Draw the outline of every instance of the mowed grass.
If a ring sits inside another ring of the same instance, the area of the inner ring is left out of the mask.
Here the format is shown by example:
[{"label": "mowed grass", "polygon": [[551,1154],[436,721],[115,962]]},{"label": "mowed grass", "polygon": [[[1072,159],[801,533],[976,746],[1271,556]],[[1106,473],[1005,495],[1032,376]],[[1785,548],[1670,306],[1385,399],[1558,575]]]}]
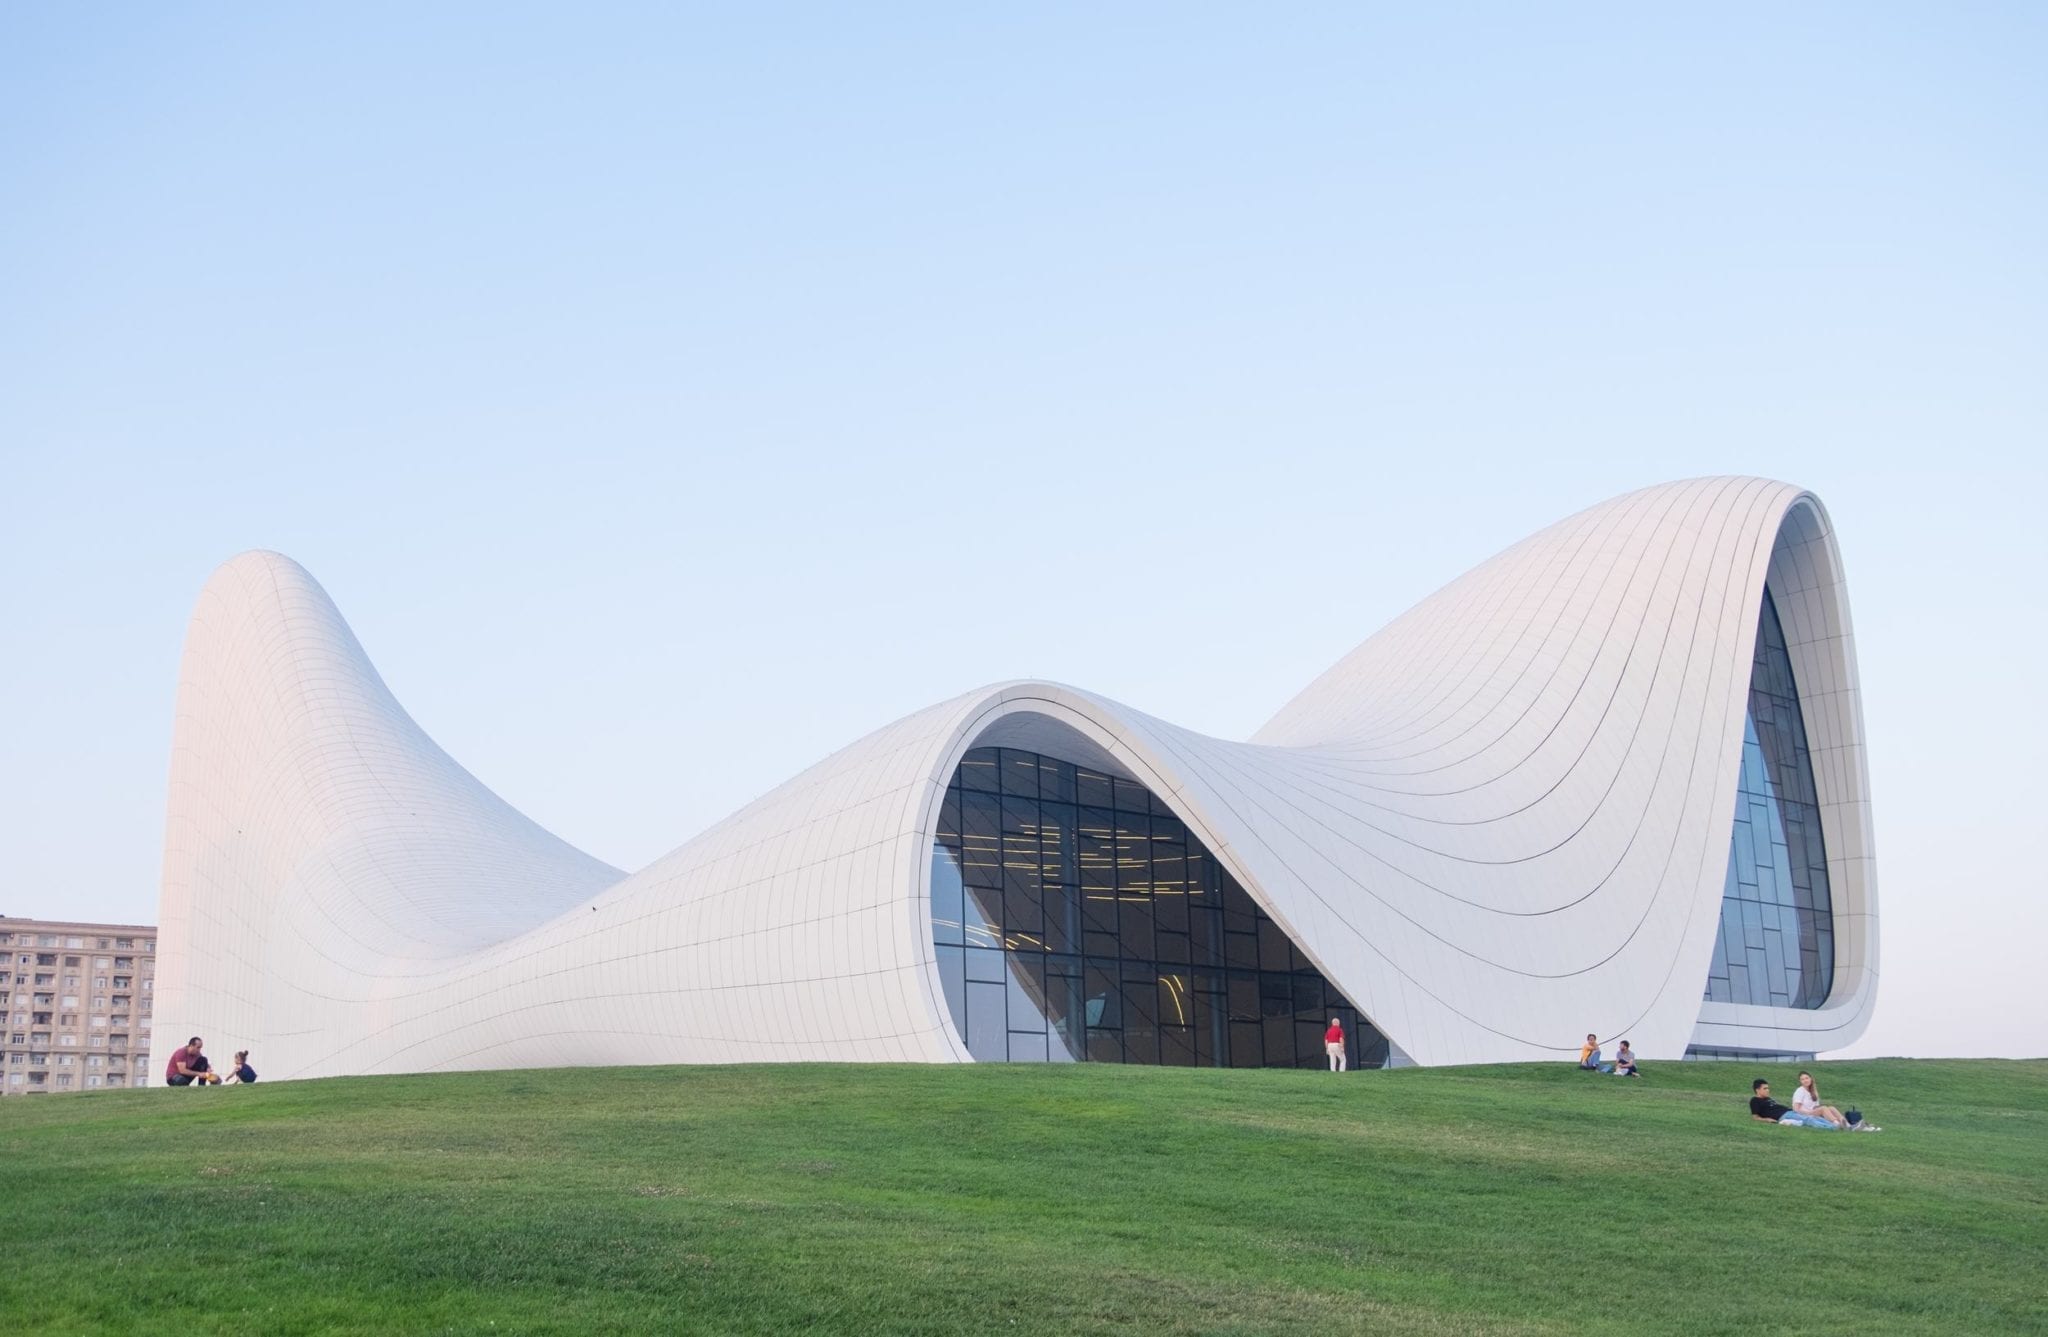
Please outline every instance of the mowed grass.
[{"label": "mowed grass", "polygon": [[1830,1134],[1754,1124],[1744,1108],[1750,1076],[1768,1074],[1789,1096],[1790,1068],[1657,1063],[1636,1083],[1538,1066],[1330,1074],[1074,1066],[641,1068],[340,1079],[199,1092],[159,1090],[0,1100],[0,1329],[9,1332],[1023,1332],[2042,1332],[2048,1321],[2048,1061],[1885,1061],[1821,1065],[1823,1092],[1873,1113],[1883,1134]]}]

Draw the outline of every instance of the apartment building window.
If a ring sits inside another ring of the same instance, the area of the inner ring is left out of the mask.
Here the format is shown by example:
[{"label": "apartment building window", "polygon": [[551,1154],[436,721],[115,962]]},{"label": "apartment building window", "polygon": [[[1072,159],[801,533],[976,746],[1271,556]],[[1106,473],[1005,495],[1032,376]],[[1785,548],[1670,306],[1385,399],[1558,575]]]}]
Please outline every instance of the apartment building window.
[{"label": "apartment building window", "polygon": [[18,1073],[9,1074],[9,1086],[19,1087],[24,1085],[24,1074]]},{"label": "apartment building window", "polygon": [[107,1018],[103,1016],[94,1016],[91,1020],[91,1025],[97,1028],[107,1026]]},{"label": "apartment building window", "polygon": [[94,965],[95,969],[104,971],[111,967],[111,957],[99,956],[94,959]]},{"label": "apartment building window", "polygon": [[155,949],[155,940],[146,940],[143,945],[143,951],[154,954]]},{"label": "apartment building window", "polygon": [[133,945],[133,940],[128,938],[117,938],[115,944],[116,949],[132,949]]},{"label": "apartment building window", "polygon": [[78,1043],[78,1037],[75,1035],[67,1034],[59,1037],[58,1042],[60,1046],[69,1047],[76,1047]]},{"label": "apartment building window", "polygon": [[117,970],[128,970],[133,968],[134,962],[132,957],[123,957],[117,956],[113,967]]},{"label": "apartment building window", "polygon": [[153,978],[145,978],[142,982],[141,988],[144,993],[152,992],[153,988]]},{"label": "apartment building window", "polygon": [[90,1069],[99,1069],[104,1067],[105,1059],[103,1055],[91,1055],[87,1057],[86,1066]]},{"label": "apartment building window", "polygon": [[88,1075],[85,1084],[87,1088],[99,1088],[102,1084],[102,1077],[95,1075]]},{"label": "apartment building window", "polygon": [[[78,956],[67,955],[64,959],[64,965],[68,968],[79,968],[82,964],[82,958]],[[72,946],[80,945],[74,940]]]},{"label": "apartment building window", "polygon": [[75,1010],[79,1005],[78,995],[68,994],[63,996],[62,1004],[63,1008]]},{"label": "apartment building window", "polygon": [[[8,1058],[10,1065],[18,1066],[24,1064],[25,1056],[21,1053],[11,1053]],[[16,1036],[16,1043],[20,1043],[20,1038]]]},{"label": "apartment building window", "polygon": [[106,1046],[106,1037],[101,1035],[95,1035],[90,1038],[89,1043],[91,1047],[102,1048]]},{"label": "apartment building window", "polygon": [[72,1085],[72,1076],[69,1074],[57,1074],[54,1085],[58,1089],[70,1089]]},{"label": "apartment building window", "polygon": [[106,1083],[108,1087],[118,1087],[124,1085],[125,1079],[124,1075],[119,1073],[111,1073],[107,1076]]},{"label": "apartment building window", "polygon": [[69,948],[77,949],[83,947],[84,941],[82,937],[72,936],[67,938],[65,945]]},{"label": "apartment building window", "polygon": [[113,977],[113,988],[117,990],[126,989],[132,986],[132,976],[127,976],[117,975]]},{"label": "apartment building window", "polygon": [[55,1060],[56,1067],[68,1067],[75,1066],[75,1057],[70,1055],[58,1055]]}]

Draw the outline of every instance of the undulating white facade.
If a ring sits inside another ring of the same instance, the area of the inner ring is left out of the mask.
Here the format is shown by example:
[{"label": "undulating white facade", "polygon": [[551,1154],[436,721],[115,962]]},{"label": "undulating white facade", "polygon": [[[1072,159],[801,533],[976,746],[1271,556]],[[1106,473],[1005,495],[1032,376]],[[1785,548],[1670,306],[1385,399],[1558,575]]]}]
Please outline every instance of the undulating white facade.
[{"label": "undulating white facade", "polygon": [[[841,749],[649,866],[630,875],[583,854],[521,816],[444,754],[395,701],[323,589],[289,558],[255,551],[226,562],[207,583],[191,622],[179,686],[165,854],[153,1062],[195,1031],[217,1049],[252,1048],[277,1077],[572,1064],[832,1060],[968,1060],[957,987],[941,976],[932,907],[940,808],[971,750],[1008,747],[1138,783],[1155,798],[1156,827],[1217,862],[1323,977],[1408,1060],[1436,1064],[1571,1057],[1589,1030],[1660,1059],[1697,1051],[1807,1053],[1846,1045],[1865,1028],[1877,982],[1876,880],[1856,662],[1840,560],[1825,510],[1798,487],[1756,478],[1706,478],[1644,489],[1591,508],[1521,542],[1420,603],[1312,682],[1248,742],[1209,738],[1075,687],[1020,680],[935,704]],[[1751,720],[1760,622],[1797,687],[1791,721]],[[1770,904],[1772,850],[1813,867]],[[1768,890],[1735,901],[1737,863]],[[1045,947],[1029,935],[997,936],[986,950]],[[1092,999],[1074,1029],[1106,1019]],[[1775,807],[1803,783],[1812,802]]]}]

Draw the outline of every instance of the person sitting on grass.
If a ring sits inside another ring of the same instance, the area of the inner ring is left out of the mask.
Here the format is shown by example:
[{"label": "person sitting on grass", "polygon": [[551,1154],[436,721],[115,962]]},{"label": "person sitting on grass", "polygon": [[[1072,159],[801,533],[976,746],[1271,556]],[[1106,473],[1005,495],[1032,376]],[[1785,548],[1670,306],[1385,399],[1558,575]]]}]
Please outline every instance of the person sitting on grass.
[{"label": "person sitting on grass", "polygon": [[1620,1044],[1612,1071],[1613,1075],[1629,1077],[1640,1076],[1629,1040],[1624,1039]]},{"label": "person sitting on grass", "polygon": [[248,1051],[237,1051],[234,1058],[234,1065],[226,1079],[226,1084],[253,1084],[258,1080],[255,1070],[247,1063]]},{"label": "person sitting on grass", "polygon": [[1612,1065],[1602,1065],[1601,1060],[1601,1050],[1596,1035],[1589,1033],[1580,1053],[1577,1065],[1579,1069],[1609,1073],[1613,1071]]},{"label": "person sitting on grass", "polygon": [[174,1052],[167,1066],[166,1079],[169,1086],[188,1086],[218,1084],[219,1078],[210,1071],[210,1061],[202,1054],[203,1040],[198,1036],[192,1036],[186,1045]]},{"label": "person sitting on grass", "polygon": [[1880,1131],[1864,1123],[1859,1112],[1852,1111],[1847,1114],[1833,1106],[1821,1103],[1813,1076],[1809,1071],[1801,1071],[1798,1076],[1798,1084],[1793,1095],[1793,1107],[1795,1111],[1824,1118],[1839,1128],[1874,1131]]}]

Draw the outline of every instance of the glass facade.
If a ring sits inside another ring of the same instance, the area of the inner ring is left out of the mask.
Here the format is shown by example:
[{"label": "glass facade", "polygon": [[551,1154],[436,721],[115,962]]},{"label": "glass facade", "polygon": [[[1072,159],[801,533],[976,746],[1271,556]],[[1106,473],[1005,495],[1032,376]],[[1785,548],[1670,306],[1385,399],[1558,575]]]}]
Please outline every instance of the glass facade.
[{"label": "glass facade", "polygon": [[1814,778],[1796,685],[1775,604],[1767,588],[1759,618],[1735,814],[1719,932],[1705,992],[1706,1000],[1810,1009],[1822,1006],[1831,990],[1834,959],[1831,895]]},{"label": "glass facade", "polygon": [[1332,1016],[1344,1022],[1351,1067],[1378,1067],[1387,1061],[1388,1041],[1317,971],[1177,818],[1140,785],[1035,753],[987,747],[968,752],[946,793],[932,852],[931,906],[935,949],[952,1018],[972,1055],[982,1061],[1090,1061],[1238,1067],[1324,1067],[1324,1028]]}]

